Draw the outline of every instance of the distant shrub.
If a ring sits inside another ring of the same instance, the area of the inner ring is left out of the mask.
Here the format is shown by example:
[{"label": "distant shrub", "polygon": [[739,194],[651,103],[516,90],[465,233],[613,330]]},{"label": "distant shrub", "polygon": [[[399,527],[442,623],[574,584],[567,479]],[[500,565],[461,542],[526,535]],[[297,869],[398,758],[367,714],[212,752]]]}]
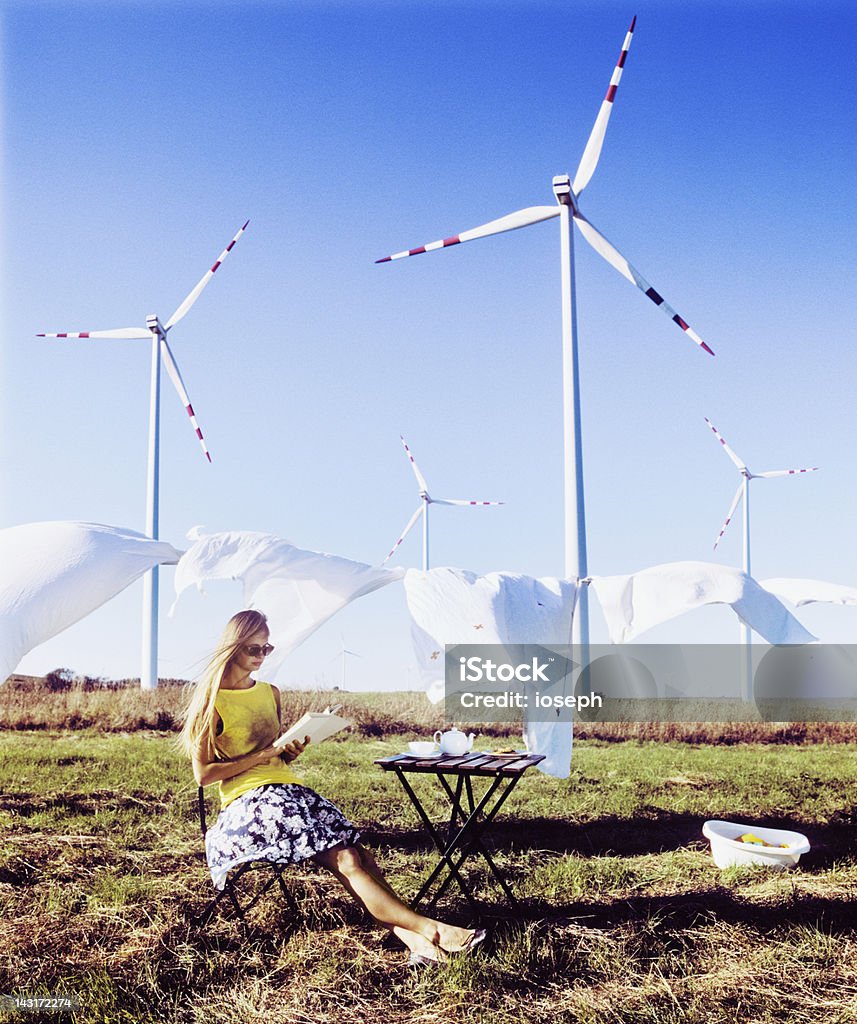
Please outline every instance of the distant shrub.
[{"label": "distant shrub", "polygon": [[75,677],[73,671],[67,668],[57,668],[46,674],[43,683],[44,688],[52,692],[66,692],[71,690],[75,681]]},{"label": "distant shrub", "polygon": [[92,677],[84,675],[76,678],[75,683],[75,688],[87,692],[100,691],[106,689],[114,689],[116,688],[113,682],[102,677]]}]

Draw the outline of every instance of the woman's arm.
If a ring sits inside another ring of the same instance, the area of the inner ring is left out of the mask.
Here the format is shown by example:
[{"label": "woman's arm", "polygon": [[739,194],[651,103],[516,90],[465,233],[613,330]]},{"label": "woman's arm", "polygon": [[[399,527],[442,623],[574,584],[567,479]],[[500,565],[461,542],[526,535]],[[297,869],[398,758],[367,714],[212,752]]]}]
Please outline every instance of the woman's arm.
[{"label": "woman's arm", "polygon": [[[306,735],[302,744],[299,740],[294,740],[279,747],[277,749],[286,763],[291,763],[305,748],[310,742],[310,737]],[[278,687],[272,686],[276,706],[279,725],[280,730],[283,730],[281,693]]]},{"label": "woman's arm", "polygon": [[228,761],[208,761],[202,750],[197,751],[192,760],[194,775],[198,785],[206,786],[216,782],[225,781],[254,767],[268,762],[281,754],[281,749],[270,745],[260,750]]},{"label": "woman's arm", "polygon": [[[255,752],[225,761],[209,760],[203,743],[192,758],[193,772],[198,785],[205,786],[218,782],[225,781],[252,768],[278,757],[285,763],[290,763],[301,753],[309,741],[307,736],[304,743],[294,741],[281,747],[275,747],[271,744]],[[279,700],[277,700],[279,714]]]},{"label": "woman's arm", "polygon": [[256,766],[270,761],[278,756],[284,763],[290,763],[300,754],[309,742],[309,737],[305,737],[305,743],[296,740],[281,747],[268,746],[254,753],[247,754],[233,760],[208,762],[200,752],[192,758],[194,775],[198,785],[205,786],[231,778]]},{"label": "woman's arm", "polygon": [[282,716],[281,693],[278,687],[272,685],[272,689],[275,701],[279,726],[282,732]]}]

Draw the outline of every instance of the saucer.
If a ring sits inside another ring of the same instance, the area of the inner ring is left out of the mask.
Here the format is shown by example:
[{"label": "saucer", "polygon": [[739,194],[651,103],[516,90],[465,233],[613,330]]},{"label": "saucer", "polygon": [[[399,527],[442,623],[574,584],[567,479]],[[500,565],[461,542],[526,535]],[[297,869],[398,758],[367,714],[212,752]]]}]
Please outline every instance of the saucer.
[{"label": "saucer", "polygon": [[415,757],[421,760],[432,759],[438,758],[442,756],[442,752],[437,751],[432,753],[421,755],[415,754],[410,751],[405,751],[401,756]]}]

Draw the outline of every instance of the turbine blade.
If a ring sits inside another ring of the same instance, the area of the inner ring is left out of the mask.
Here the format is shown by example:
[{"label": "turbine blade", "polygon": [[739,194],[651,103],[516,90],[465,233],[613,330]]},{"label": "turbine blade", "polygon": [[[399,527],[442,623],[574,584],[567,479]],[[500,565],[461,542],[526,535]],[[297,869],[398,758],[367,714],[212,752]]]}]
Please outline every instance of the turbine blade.
[{"label": "turbine blade", "polygon": [[406,454],[410,462],[420,488],[422,492],[428,493],[426,480],[421,473],[417,464],[403,436],[400,434],[400,439],[403,445]]},{"label": "turbine blade", "polygon": [[615,97],[631,42],[636,20],[635,16],[627,33],[605,97],[603,101],[585,148],[572,185],[573,192],[579,196],[590,180],[596,168],[600,155]]},{"label": "turbine blade", "polygon": [[206,458],[211,462],[211,458],[206,445],[192,406],[177,365],[167,342],[165,338],[161,338],[161,353],[168,373],[189,416],[193,428],[198,438]]},{"label": "turbine blade", "polygon": [[110,338],[117,339],[151,339],[151,332],[146,328],[129,327],[99,331],[64,333],[42,333],[35,335],[38,337],[72,339]]},{"label": "turbine blade", "polygon": [[497,506],[505,504],[505,502],[499,501],[484,501],[460,499],[432,499],[432,503],[437,504],[455,506]]},{"label": "turbine blade", "polygon": [[739,485],[732,503],[726,518],[714,544],[714,550],[716,550],[730,522],[742,495],[745,482],[743,480]]},{"label": "turbine blade", "polygon": [[410,519],[404,530],[389,553],[381,564],[385,564],[392,556],[403,541],[420,516],[424,511],[426,506],[425,502],[421,501],[420,505]]},{"label": "turbine blade", "polygon": [[560,211],[558,206],[537,206],[524,209],[448,238],[425,244],[416,248],[404,251],[376,260],[375,263],[382,263],[451,246],[464,242],[521,228],[559,216]]},{"label": "turbine blade", "polygon": [[205,274],[172,315],[164,326],[164,330],[167,331],[181,320],[187,314],[215,273],[219,268],[241,236],[249,223],[249,219],[239,230],[211,267]]},{"label": "turbine blade", "polygon": [[738,469],[742,471],[746,469],[746,465],[728,445],[723,437],[708,418],[704,417],[705,421],[708,425],[719,441],[725,452]]},{"label": "turbine blade", "polygon": [[574,218],[585,239],[599,254],[628,280],[639,288],[697,344],[710,354],[715,355],[711,349],[688,325],[684,320],[621,254],[579,211],[574,211]]},{"label": "turbine blade", "polygon": [[818,471],[819,467],[809,467],[811,468],[790,469],[778,471],[769,471],[752,475],[756,477],[765,478],[769,478],[785,476]]}]

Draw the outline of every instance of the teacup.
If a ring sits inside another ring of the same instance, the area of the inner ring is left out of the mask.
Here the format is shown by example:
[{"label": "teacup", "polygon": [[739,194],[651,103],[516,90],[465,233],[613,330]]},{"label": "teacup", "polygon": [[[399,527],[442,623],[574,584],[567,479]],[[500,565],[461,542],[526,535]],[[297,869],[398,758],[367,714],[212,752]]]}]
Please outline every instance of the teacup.
[{"label": "teacup", "polygon": [[414,741],[408,743],[408,747],[411,753],[417,756],[427,756],[437,751],[437,746],[435,742],[431,741]]}]

